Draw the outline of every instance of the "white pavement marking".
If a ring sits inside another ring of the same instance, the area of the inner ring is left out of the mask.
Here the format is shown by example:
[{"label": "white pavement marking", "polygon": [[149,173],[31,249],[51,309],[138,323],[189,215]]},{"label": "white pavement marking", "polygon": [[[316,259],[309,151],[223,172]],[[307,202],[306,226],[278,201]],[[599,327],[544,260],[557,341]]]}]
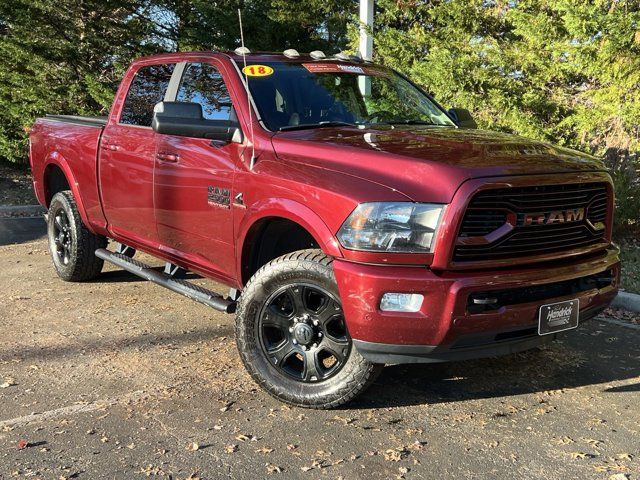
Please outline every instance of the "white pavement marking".
[{"label": "white pavement marking", "polygon": [[603,318],[599,318],[596,320],[616,325],[627,328],[638,330],[640,330],[640,325],[613,319]]},{"label": "white pavement marking", "polygon": [[122,396],[104,400],[98,400],[94,402],[85,403],[73,405],[52,410],[41,413],[35,413],[28,415],[11,419],[0,421],[0,429],[7,427],[13,427],[22,426],[34,422],[45,421],[61,417],[94,411],[111,406],[142,398],[148,392],[140,390],[132,392]]}]

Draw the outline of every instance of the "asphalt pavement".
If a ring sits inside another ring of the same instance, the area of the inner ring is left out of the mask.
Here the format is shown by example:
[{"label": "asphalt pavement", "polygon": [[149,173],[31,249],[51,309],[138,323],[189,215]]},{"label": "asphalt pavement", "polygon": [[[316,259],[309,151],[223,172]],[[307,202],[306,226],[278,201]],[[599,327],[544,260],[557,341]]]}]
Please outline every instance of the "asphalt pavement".
[{"label": "asphalt pavement", "polygon": [[[542,349],[496,358],[437,365],[389,366],[365,394],[348,406],[334,411],[313,411],[287,407],[260,390],[246,374],[235,350],[232,316],[219,313],[109,266],[97,280],[85,283],[67,283],[56,278],[44,238],[36,241],[0,246],[0,411],[0,478],[61,479],[216,478],[349,479],[640,479],[640,328],[630,323],[603,314]],[[27,219],[28,227],[1,219],[0,232],[17,232],[4,243],[18,241],[20,232],[37,231],[35,219]]]},{"label": "asphalt pavement", "polygon": [[46,237],[46,224],[42,215],[37,216],[23,217],[0,217],[0,245],[6,245],[18,243],[23,243],[40,239]]}]

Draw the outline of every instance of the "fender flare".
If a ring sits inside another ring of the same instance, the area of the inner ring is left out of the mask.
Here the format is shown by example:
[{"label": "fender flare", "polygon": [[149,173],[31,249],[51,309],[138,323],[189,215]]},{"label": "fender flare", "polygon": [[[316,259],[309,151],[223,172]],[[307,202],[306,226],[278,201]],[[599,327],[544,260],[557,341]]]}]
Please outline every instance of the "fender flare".
[{"label": "fender flare", "polygon": [[[51,152],[45,160],[43,171],[43,188],[46,189],[46,181],[45,175],[49,166],[54,165],[61,169],[66,178],[74,198],[81,218],[87,229],[94,233],[96,233],[91,226],[79,189],[78,183],[67,161],[64,156],[57,152]],[[46,190],[45,191],[45,200],[46,198]]]},{"label": "fender flare", "polygon": [[297,201],[279,198],[267,198],[250,206],[246,211],[239,225],[237,234],[236,253],[237,263],[236,267],[239,278],[242,278],[242,255],[248,235],[252,227],[260,220],[272,217],[283,218],[298,224],[309,232],[324,253],[333,257],[342,257],[343,255],[337,239],[324,222],[313,210]]}]

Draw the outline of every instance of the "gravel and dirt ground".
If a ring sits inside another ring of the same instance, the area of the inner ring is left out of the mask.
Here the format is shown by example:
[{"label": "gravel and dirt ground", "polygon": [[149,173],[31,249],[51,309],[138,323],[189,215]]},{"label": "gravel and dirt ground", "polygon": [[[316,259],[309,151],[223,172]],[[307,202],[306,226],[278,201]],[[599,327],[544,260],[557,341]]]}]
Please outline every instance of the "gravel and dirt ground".
[{"label": "gravel and dirt ground", "polygon": [[429,366],[388,366],[373,388],[347,408],[331,411],[313,411],[286,407],[255,387],[239,362],[233,339],[233,319],[108,266],[98,281],[82,284],[63,283],[55,275],[43,240],[0,247],[0,406],[0,480],[26,477],[38,479],[232,478],[373,479],[415,478],[578,479],[640,479],[640,333],[636,316],[622,312],[600,317],[543,349],[499,358]]}]

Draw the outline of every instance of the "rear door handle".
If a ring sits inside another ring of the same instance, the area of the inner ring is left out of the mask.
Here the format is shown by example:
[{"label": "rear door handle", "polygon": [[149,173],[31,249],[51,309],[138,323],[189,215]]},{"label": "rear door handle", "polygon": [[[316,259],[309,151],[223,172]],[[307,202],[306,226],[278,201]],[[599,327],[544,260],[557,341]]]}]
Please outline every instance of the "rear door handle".
[{"label": "rear door handle", "polygon": [[156,156],[157,159],[164,162],[170,162],[174,163],[178,161],[180,156],[176,154],[158,153]]}]

